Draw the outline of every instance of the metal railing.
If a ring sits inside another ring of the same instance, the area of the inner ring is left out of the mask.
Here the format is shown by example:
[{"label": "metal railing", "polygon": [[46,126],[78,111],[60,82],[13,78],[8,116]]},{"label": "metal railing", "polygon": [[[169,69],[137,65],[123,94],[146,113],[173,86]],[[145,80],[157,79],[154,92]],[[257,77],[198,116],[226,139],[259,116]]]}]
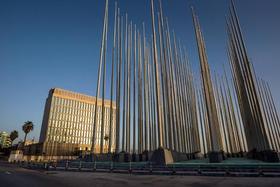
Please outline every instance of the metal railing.
[{"label": "metal railing", "polygon": [[21,162],[17,164],[22,167],[30,169],[37,169],[51,171],[69,171],[92,172],[106,172],[123,173],[140,174],[144,174],[177,175],[191,175],[214,176],[239,176],[254,177],[263,176],[276,177],[280,177],[280,164],[215,164],[211,164],[207,163],[205,164],[198,163],[200,164],[174,164],[159,166],[160,165],[155,165],[149,162],[128,162],[124,163],[114,162],[94,162],[72,161],[64,161],[62,162],[47,162],[43,163],[31,162]]}]

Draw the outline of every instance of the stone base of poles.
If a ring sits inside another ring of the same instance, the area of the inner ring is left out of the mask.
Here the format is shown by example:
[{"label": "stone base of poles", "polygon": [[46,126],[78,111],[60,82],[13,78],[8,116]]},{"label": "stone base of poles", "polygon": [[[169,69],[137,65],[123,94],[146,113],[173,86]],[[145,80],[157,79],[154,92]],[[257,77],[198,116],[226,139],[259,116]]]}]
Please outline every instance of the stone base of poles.
[{"label": "stone base of poles", "polygon": [[238,153],[239,157],[244,157],[245,155],[246,154],[242,151],[241,151]]},{"label": "stone base of poles", "polygon": [[222,161],[223,161],[223,153],[222,152],[212,151],[210,152],[208,152],[208,156],[210,164],[211,163],[218,163]]},{"label": "stone base of poles", "polygon": [[279,155],[276,151],[270,150],[264,150],[266,151],[262,151],[258,154],[260,154],[260,159],[265,162],[271,162],[276,163],[274,162],[279,162]]},{"label": "stone base of poles", "polygon": [[204,159],[208,158],[208,154],[206,153],[204,153],[203,156],[203,158],[206,158]]},{"label": "stone base of poles", "polygon": [[[204,154],[200,152],[198,153],[193,154],[194,156],[195,157],[190,156],[192,155],[188,156],[189,160],[195,159],[199,159],[200,160],[206,158],[206,155],[208,154]],[[188,155],[188,154],[187,153],[187,155]]]},{"label": "stone base of poles", "polygon": [[247,158],[251,159],[255,159],[260,160],[266,162],[279,162],[280,160],[280,156],[278,152],[271,150],[258,151],[254,149],[254,150],[249,151],[247,154]]},{"label": "stone base of poles", "polygon": [[96,154],[91,153],[91,154],[88,155],[83,158],[84,161],[89,162],[93,162],[97,160],[97,158]]},{"label": "stone base of poles", "polygon": [[243,154],[239,152],[235,152],[237,153],[229,153],[225,154],[228,156],[226,157],[232,158],[236,158],[243,157]]},{"label": "stone base of poles", "polygon": [[132,158],[131,154],[126,152],[121,152],[117,154],[115,160],[115,161],[120,162],[130,162]]},{"label": "stone base of poles", "polygon": [[100,162],[111,161],[114,159],[114,154],[112,153],[104,153],[102,154],[91,154],[87,156],[82,159],[83,160],[87,162],[102,161]]},{"label": "stone base of poles", "polygon": [[132,156],[132,162],[139,162],[140,161],[139,156],[139,154],[133,153]]},{"label": "stone base of poles", "polygon": [[150,161],[152,157],[153,153],[153,151],[145,151],[142,153],[142,157],[140,161]]},{"label": "stone base of poles", "polygon": [[97,161],[104,162],[112,161],[113,157],[113,154],[109,153],[101,153],[103,154],[99,154],[95,155],[97,156]]},{"label": "stone base of poles", "polygon": [[172,152],[170,150],[162,148],[158,148],[158,149],[154,151],[151,158],[151,162],[155,163],[153,164],[161,165],[165,165],[170,164],[174,162]]},{"label": "stone base of poles", "polygon": [[190,160],[191,157],[194,157],[194,154],[188,154],[175,151],[171,151],[172,153],[173,158],[174,162],[177,162]]}]

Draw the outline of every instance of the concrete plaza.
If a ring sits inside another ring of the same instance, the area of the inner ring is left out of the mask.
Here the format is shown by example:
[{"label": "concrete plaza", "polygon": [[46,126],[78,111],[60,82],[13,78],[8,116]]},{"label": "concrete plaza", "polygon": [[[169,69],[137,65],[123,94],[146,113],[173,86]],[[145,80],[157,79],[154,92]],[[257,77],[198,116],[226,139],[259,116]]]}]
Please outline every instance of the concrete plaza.
[{"label": "concrete plaza", "polygon": [[191,186],[202,187],[213,186],[217,187],[221,186],[225,186],[229,187],[234,186],[250,186],[254,187],[263,186],[268,187],[279,186],[280,182],[280,178],[256,177],[258,178],[250,177],[214,177],[192,176],[174,176],[170,175],[166,176],[150,175],[131,175],[127,174],[105,173],[84,172],[46,171],[31,170],[20,168],[15,165],[11,165],[5,162],[0,162],[0,186],[6,187],[22,187],[39,186],[41,187],[48,186],[54,187],[59,186],[76,187],[80,186],[84,187],[91,186],[105,187],[111,186],[115,186],[119,187],[128,186],[138,187],[143,186],[147,187],[152,186],[168,187],[170,186],[174,187],[179,186]]}]

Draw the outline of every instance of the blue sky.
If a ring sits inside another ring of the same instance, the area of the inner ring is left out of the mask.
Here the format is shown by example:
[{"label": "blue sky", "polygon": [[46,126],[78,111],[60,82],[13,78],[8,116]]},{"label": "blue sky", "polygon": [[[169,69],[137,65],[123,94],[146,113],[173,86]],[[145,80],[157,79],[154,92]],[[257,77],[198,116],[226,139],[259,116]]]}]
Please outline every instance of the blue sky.
[{"label": "blue sky", "polygon": [[[49,88],[58,87],[91,95],[95,95],[97,73],[105,0],[0,0],[0,81],[1,85],[0,96],[0,129],[9,132],[15,129],[19,130],[22,139],[21,124],[29,119],[35,123],[35,129],[28,137],[38,139],[40,131],[45,101]],[[254,63],[257,73],[271,84],[278,109],[280,105],[280,89],[278,81],[280,77],[279,69],[280,39],[279,35],[280,31],[280,0],[235,0],[250,58]],[[198,14],[205,39],[209,61],[211,68],[220,71],[223,63],[227,63],[226,50],[225,16],[228,12],[229,0],[163,0],[164,10],[169,19],[170,25],[175,31],[178,37],[187,48],[190,58],[196,70],[199,64],[190,10],[191,4],[195,7]],[[149,0],[118,0],[119,5],[123,14],[127,12],[131,20],[139,26],[144,20],[147,24],[148,36],[150,32],[150,7]],[[114,10],[114,1],[110,1],[109,21],[112,27],[108,31],[112,39],[112,29]]]}]

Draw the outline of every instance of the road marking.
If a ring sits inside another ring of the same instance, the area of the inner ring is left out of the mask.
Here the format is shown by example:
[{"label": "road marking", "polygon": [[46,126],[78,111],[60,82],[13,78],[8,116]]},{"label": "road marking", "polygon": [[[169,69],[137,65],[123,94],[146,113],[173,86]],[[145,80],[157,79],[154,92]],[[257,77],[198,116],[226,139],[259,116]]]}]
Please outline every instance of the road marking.
[{"label": "road marking", "polygon": [[9,175],[12,174],[8,171],[7,171],[4,173]]}]

